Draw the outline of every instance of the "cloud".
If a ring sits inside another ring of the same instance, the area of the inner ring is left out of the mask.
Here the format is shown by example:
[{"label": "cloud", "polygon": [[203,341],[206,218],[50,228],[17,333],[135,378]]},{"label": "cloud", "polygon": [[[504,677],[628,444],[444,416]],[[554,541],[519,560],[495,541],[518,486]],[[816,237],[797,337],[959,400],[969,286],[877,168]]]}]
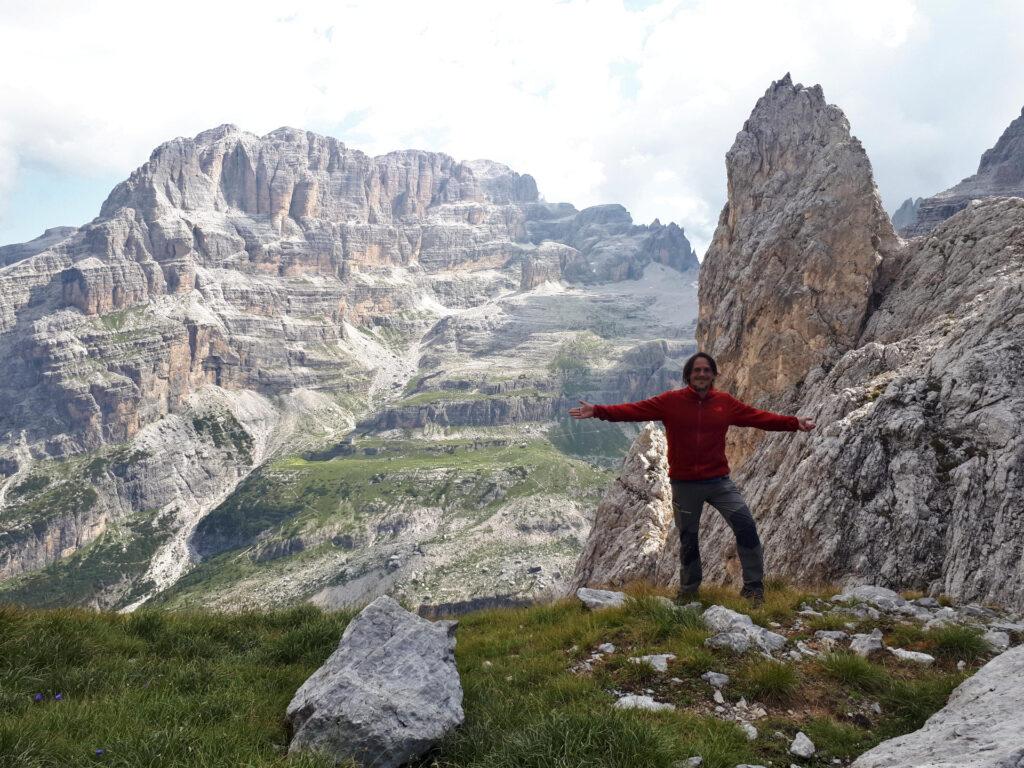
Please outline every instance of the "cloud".
[{"label": "cloud", "polygon": [[229,121],[260,134],[286,124],[330,133],[373,155],[407,146],[444,151],[462,159],[488,157],[534,175],[545,198],[583,205],[612,201],[625,203],[638,221],[675,220],[685,226],[699,250],[709,241],[725,196],[724,154],[759,95],[787,70],[805,84],[821,83],[829,100],[843,107],[871,156],[888,207],[909,195],[930,194],[973,172],[977,159],[1024,103],[1024,86],[1017,81],[1024,54],[1013,42],[1024,29],[1024,10],[1010,0],[982,5],[916,3],[911,0],[849,4],[799,0],[772,3],[660,0],[641,6],[608,0],[481,2],[302,2],[290,5],[187,0],[165,5],[116,0],[102,3],[50,2],[4,4],[0,28],[0,71],[21,75],[0,80],[0,214],[5,186],[17,194],[18,167],[35,166],[80,175],[128,175],[160,142]]}]

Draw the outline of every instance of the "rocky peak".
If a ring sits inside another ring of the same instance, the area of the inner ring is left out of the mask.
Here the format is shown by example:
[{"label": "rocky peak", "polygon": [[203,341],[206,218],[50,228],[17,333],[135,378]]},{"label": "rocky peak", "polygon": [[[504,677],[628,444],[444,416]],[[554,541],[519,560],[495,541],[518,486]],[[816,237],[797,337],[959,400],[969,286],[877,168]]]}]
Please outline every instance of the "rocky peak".
[{"label": "rocky peak", "polygon": [[158,147],[147,162],[114,190],[101,209],[101,216],[112,217],[119,208],[128,207],[158,216],[162,209],[236,211],[251,215],[268,215],[279,223],[284,217],[345,222],[388,223],[401,216],[424,215],[429,207],[444,203],[469,202],[500,204],[536,201],[538,192],[532,177],[521,175],[500,164],[483,161],[462,164],[442,153],[406,149],[371,158],[333,138],[286,126],[259,137],[229,124],[202,132],[192,139],[177,138]]},{"label": "rocky peak", "polygon": [[972,199],[1003,196],[1024,196],[1024,108],[1021,114],[1009,124],[994,146],[984,152],[981,158],[977,173],[954,186],[929,198],[918,201],[916,215],[913,220],[905,223],[894,218],[894,224],[903,237],[910,237],[926,234],[935,228],[938,223],[950,217],[967,206]]},{"label": "rocky peak", "polygon": [[742,399],[763,404],[781,403],[816,369],[826,368],[843,352],[855,345],[865,322],[882,260],[897,247],[898,241],[878,196],[867,156],[839,107],[826,103],[820,86],[793,85],[789,75],[773,83],[758,101],[726,157],[729,197],[701,269],[698,338],[700,345],[719,360],[721,385]]}]

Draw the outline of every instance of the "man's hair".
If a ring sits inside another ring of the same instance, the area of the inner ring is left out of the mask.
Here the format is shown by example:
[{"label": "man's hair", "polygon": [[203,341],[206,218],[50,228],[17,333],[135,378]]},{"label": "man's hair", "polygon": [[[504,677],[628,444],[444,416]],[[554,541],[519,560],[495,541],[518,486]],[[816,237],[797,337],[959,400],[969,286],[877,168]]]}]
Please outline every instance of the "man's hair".
[{"label": "man's hair", "polygon": [[704,358],[708,363],[711,368],[713,373],[717,376],[718,372],[716,361],[708,354],[703,352],[697,352],[689,358],[684,365],[683,370],[683,380],[688,385],[691,374],[697,358]]}]

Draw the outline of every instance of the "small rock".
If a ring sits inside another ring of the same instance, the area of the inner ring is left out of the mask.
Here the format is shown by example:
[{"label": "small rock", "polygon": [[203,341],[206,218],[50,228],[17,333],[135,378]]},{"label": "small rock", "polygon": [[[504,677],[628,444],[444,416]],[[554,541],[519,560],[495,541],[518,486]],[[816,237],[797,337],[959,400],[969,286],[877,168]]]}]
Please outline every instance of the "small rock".
[{"label": "small rock", "polygon": [[684,760],[673,763],[673,768],[700,768],[703,764],[703,759],[699,756],[694,756]]},{"label": "small rock", "polygon": [[912,600],[913,604],[926,608],[933,609],[937,609],[941,607],[941,605],[938,600],[933,597],[928,596]]},{"label": "small rock", "polygon": [[957,665],[957,670],[962,672],[965,668],[967,663],[963,660],[958,660]]},{"label": "small rock", "polygon": [[714,701],[718,704],[724,704],[725,702],[723,694],[719,688],[715,688],[713,696]]},{"label": "small rock", "polygon": [[758,733],[757,729],[749,723],[743,722],[738,723],[744,732],[746,736],[749,741],[753,741],[757,739]]},{"label": "small rock", "polygon": [[715,707],[715,712],[720,714],[725,712],[725,707],[720,705],[716,706]]},{"label": "small rock", "polygon": [[749,716],[753,719],[759,719],[763,718],[767,716],[767,710],[763,707],[758,706],[752,709]]},{"label": "small rock", "polygon": [[615,645],[611,643],[604,643],[596,647],[598,651],[603,654],[608,654],[615,653],[616,649]]},{"label": "small rock", "polygon": [[483,663],[483,667],[485,668],[489,668],[493,667],[493,663],[489,660],[485,660]]},{"label": "small rock", "polygon": [[814,638],[818,640],[824,640],[836,642],[847,639],[849,635],[845,632],[836,630],[819,630],[815,632]]},{"label": "small rock", "polygon": [[730,679],[728,675],[721,673],[710,671],[701,675],[701,679],[705,681],[714,687],[719,688],[723,687],[729,683]]},{"label": "small rock", "polygon": [[612,705],[617,709],[641,709],[651,711],[665,711],[674,710],[675,706],[669,703],[656,702],[651,696],[645,695],[628,695],[620,698]]},{"label": "small rock", "polygon": [[994,651],[1001,652],[1007,650],[1010,644],[1010,638],[1007,632],[998,631],[989,629],[984,635],[984,639]]},{"label": "small rock", "polygon": [[872,711],[876,714],[882,714],[882,708],[878,702],[872,702],[871,707]]},{"label": "small rock", "polygon": [[587,588],[579,588],[576,593],[577,596],[589,610],[597,610],[622,607],[625,603],[626,599],[625,593],[612,591]]},{"label": "small rock", "polygon": [[901,660],[911,662],[925,666],[930,666],[935,662],[935,658],[928,654],[897,648],[889,648],[889,651],[895,656]]},{"label": "small rock", "polygon": [[802,641],[797,641],[796,646],[798,651],[804,655],[812,657],[816,657],[820,655],[817,651],[813,650]]},{"label": "small rock", "polygon": [[705,640],[705,646],[718,649],[727,649],[740,654],[744,653],[750,648],[750,641],[745,633],[739,632],[724,632],[715,635]]},{"label": "small rock", "polygon": [[630,663],[639,664],[647,663],[659,672],[666,672],[670,662],[676,659],[675,654],[658,654],[654,655],[648,655],[640,657],[633,657],[629,658]]},{"label": "small rock", "polygon": [[536,574],[542,572],[543,567],[539,565],[533,566],[527,569],[527,574]]},{"label": "small rock", "polygon": [[870,635],[866,634],[855,634],[850,645],[850,650],[860,656],[866,658],[873,652],[883,650],[882,633],[877,627]]},{"label": "small rock", "polygon": [[815,746],[811,740],[801,731],[795,737],[789,748],[790,753],[803,758],[810,758],[815,754],[816,750]]}]

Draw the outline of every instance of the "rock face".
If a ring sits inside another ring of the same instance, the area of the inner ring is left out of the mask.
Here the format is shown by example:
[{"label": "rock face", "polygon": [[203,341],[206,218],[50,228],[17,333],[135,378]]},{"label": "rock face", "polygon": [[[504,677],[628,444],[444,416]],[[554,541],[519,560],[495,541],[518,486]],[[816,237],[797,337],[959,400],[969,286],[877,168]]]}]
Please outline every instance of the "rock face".
[{"label": "rock face", "polygon": [[[1021,431],[1024,414],[1024,351],[1020,344],[1024,320],[1024,255],[1018,234],[1024,224],[1024,199],[1003,199],[972,206],[942,224],[932,235],[895,250],[865,160],[855,186],[831,190],[848,198],[840,204],[869,214],[842,218],[841,226],[816,218],[814,202],[818,187],[805,178],[795,197],[810,208],[802,234],[810,243],[820,231],[843,274],[852,267],[858,278],[821,295],[810,315],[849,319],[842,334],[823,335],[820,356],[785,349],[774,341],[796,335],[815,346],[799,318],[747,309],[741,333],[731,333],[738,323],[703,306],[703,300],[731,292],[747,307],[757,307],[760,287],[730,277],[739,269],[774,271],[776,248],[758,249],[756,235],[775,221],[773,209],[742,207],[746,225],[731,225],[725,216],[714,241],[732,246],[715,250],[716,268],[703,271],[701,343],[715,352],[726,338],[742,339],[750,359],[726,357],[728,375],[741,395],[773,394],[772,401],[816,419],[819,428],[808,436],[781,434],[766,437],[735,474],[759,520],[768,572],[803,580],[861,580],[1019,606],[1024,604],[1024,568],[1018,555],[1024,494]],[[787,145],[798,138],[789,119],[763,105],[766,99],[786,105],[796,97],[792,86],[775,84],[754,112],[779,116],[764,122],[763,146]],[[820,258],[813,247],[794,254],[789,280],[772,286],[783,295],[801,295]],[[725,527],[712,517],[705,535],[711,577],[724,577],[723,556],[731,547]],[[734,194],[742,201],[761,186],[790,183],[792,174],[767,162],[765,174],[730,186],[730,213]],[[828,135],[840,153],[847,145],[845,130]],[[814,132],[820,110],[798,113]],[[765,360],[773,360],[785,373],[772,377],[765,369]],[[837,258],[852,251],[863,256],[848,263]],[[764,336],[756,337],[746,327],[762,329]]]},{"label": "rock face", "polygon": [[674,526],[666,453],[665,434],[661,429],[648,425],[634,441],[624,461],[620,474],[609,488],[597,509],[591,531],[572,578],[571,589],[589,586],[621,586],[633,581],[657,582],[659,565],[668,533]]},{"label": "rock face", "polygon": [[[1024,607],[1024,560],[1020,556],[1020,532],[1024,526],[1024,251],[1024,198],[1001,198],[973,203],[938,226],[931,235],[899,246],[879,205],[867,161],[837,108],[825,106],[819,89],[794,86],[786,79],[769,88],[728,155],[730,197],[701,273],[699,343],[718,357],[725,386],[744,399],[815,419],[818,429],[808,434],[773,433],[733,446],[734,476],[757,517],[769,574],[804,582],[870,582],[881,586],[948,594],[962,600]],[[733,535],[718,515],[707,514],[700,532],[705,580],[726,581],[734,549]],[[665,558],[678,543],[669,535]]]},{"label": "rock face", "polygon": [[[621,205],[584,209],[539,202],[535,180],[492,161],[459,162],[444,154],[408,150],[372,158],[329,137],[284,127],[261,137],[223,125],[194,137],[167,142],[109,196],[95,221],[79,228],[57,227],[31,242],[0,248],[0,354],[5,362],[0,384],[0,579],[18,578],[75,556],[105,559],[111,587],[74,598],[106,607],[128,606],[172,583],[210,549],[193,539],[199,522],[269,458],[333,450],[350,433],[505,429],[505,439],[549,424],[564,413],[565,391],[549,368],[560,347],[578,334],[599,332],[604,345],[591,361],[572,361],[589,387],[619,398],[621,356],[652,335],[689,342],[693,318],[663,308],[690,302],[697,261],[679,226],[635,225]],[[272,564],[330,540],[354,540],[347,521],[333,521],[323,529],[256,541],[255,562]],[[406,528],[441,513],[441,504],[403,504],[386,512],[370,507],[369,517],[404,517]],[[666,353],[635,386],[642,389],[665,375],[676,352]],[[333,576],[321,572],[316,583],[301,579],[273,592],[302,600],[297,584],[328,585]],[[270,470],[256,474],[271,484],[285,477]],[[638,294],[647,308],[638,313],[629,304]],[[131,564],[116,560],[131,548]],[[476,594],[445,594],[451,601]],[[378,521],[364,521],[373,536]]]},{"label": "rock face", "polygon": [[940,223],[967,207],[971,200],[1005,196],[1024,197],[1024,109],[1021,115],[1011,122],[994,146],[983,154],[976,174],[963,180],[958,184],[929,198],[916,200],[912,211],[906,207],[909,199],[893,217],[893,223],[901,235],[908,238],[928,234]]},{"label": "rock face", "polygon": [[[838,108],[825,102],[821,88],[794,85],[788,75],[772,85],[758,102],[726,156],[729,198],[702,266],[699,299],[698,339],[701,347],[714,356],[721,370],[719,385],[744,401],[779,406],[790,401],[812,368],[829,366],[855,344],[870,310],[877,273],[883,257],[895,251],[898,242],[875,189],[870,164],[859,141],[851,136],[848,121]],[[732,458],[741,460],[756,440],[748,435]]]},{"label": "rock face", "polygon": [[923,198],[907,198],[893,214],[891,218],[894,229],[902,235],[907,232],[916,225],[919,211]]},{"label": "rock face", "polygon": [[1024,693],[1020,685],[1024,669],[1024,646],[1018,646],[993,659],[954,691],[945,707],[930,718],[920,730],[883,742],[854,761],[852,768],[909,768],[926,765],[935,768],[1016,768],[1024,764],[1024,747],[1020,735],[1024,726]]},{"label": "rock face", "polygon": [[462,691],[454,656],[456,622],[430,622],[406,611],[390,597],[380,597],[364,609],[347,627],[336,651],[299,689],[287,709],[287,723],[291,735],[289,754],[314,750],[340,763],[350,758],[365,766],[395,768],[425,753],[449,731],[463,722]]}]

